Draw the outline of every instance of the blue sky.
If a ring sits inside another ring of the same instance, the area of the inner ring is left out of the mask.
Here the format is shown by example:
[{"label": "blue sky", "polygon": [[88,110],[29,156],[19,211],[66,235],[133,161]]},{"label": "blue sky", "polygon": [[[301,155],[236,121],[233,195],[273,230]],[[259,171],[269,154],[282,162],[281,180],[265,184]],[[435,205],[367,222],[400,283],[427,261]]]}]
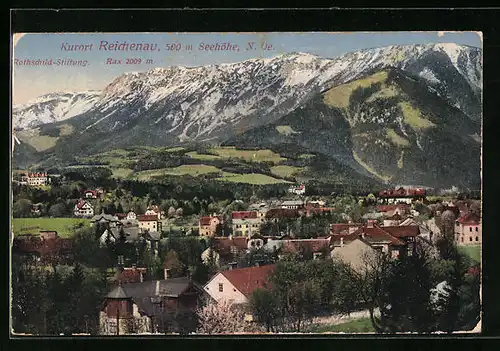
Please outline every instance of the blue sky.
[{"label": "blue sky", "polygon": [[[13,103],[24,103],[33,98],[49,92],[64,91],[100,90],[123,72],[143,71],[156,67],[165,67],[177,65],[192,66],[236,62],[257,57],[270,57],[289,52],[306,52],[325,57],[335,57],[348,52],[362,49],[392,45],[419,44],[449,42],[478,47],[482,46],[480,34],[472,32],[379,32],[323,33],[256,33],[230,34],[214,33],[159,33],[103,34],[99,33],[77,34],[27,34],[18,40],[14,48],[14,59],[50,59],[54,60],[61,59],[88,60],[87,67],[73,66],[23,66],[13,65]],[[152,52],[107,52],[98,50],[99,44],[102,40],[110,42],[149,43],[158,45],[159,50]],[[200,43],[210,44],[218,43],[229,43],[239,46],[240,50],[236,52],[223,51],[215,52],[199,51]],[[61,50],[62,43],[77,44],[93,44],[92,50],[85,52],[70,52]],[[271,50],[246,50],[249,42],[255,42],[257,47],[264,42],[273,46]],[[166,50],[166,44],[181,43],[181,50],[173,52]],[[125,58],[141,58],[142,64],[124,64]],[[123,64],[110,65],[105,63],[108,58],[123,60]],[[191,51],[183,50],[187,44],[193,46]],[[145,63],[147,59],[151,59],[154,63]]]}]

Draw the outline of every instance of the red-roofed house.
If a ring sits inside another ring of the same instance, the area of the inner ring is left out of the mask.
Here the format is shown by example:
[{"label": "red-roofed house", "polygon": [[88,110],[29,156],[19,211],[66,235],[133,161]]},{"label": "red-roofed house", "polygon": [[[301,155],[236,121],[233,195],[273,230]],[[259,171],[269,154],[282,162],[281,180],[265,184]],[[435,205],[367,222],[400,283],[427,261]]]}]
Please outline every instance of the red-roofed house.
[{"label": "red-roofed house", "polygon": [[84,193],[84,197],[88,199],[97,199],[98,195],[99,195],[97,191],[98,190],[86,190]]},{"label": "red-roofed house", "polygon": [[260,232],[261,219],[257,211],[232,211],[232,225],[233,235],[238,236],[250,236],[253,234]]},{"label": "red-roofed house", "polygon": [[36,186],[45,185],[49,182],[48,174],[44,172],[36,172],[34,173],[29,173],[25,174],[22,178],[22,183],[32,186]]},{"label": "red-roofed house", "polygon": [[124,267],[122,270],[118,271],[117,278],[118,281],[122,283],[136,283],[143,282],[144,280],[144,275],[146,274],[147,270],[146,268],[128,267]]},{"label": "red-roofed house", "polygon": [[272,265],[256,266],[252,267],[235,269],[219,272],[204,286],[204,291],[213,299],[218,302],[222,300],[226,300],[235,304],[246,304],[252,292],[259,288],[269,288],[270,286],[268,280],[270,275],[276,267],[273,263]]},{"label": "red-roofed house", "polygon": [[239,237],[213,237],[211,247],[207,248],[201,255],[203,261],[207,263],[211,254],[215,262],[218,266],[234,263],[237,259],[238,255],[254,248],[256,249],[264,247],[266,239],[258,234],[255,234],[250,237],[241,236]]},{"label": "red-roofed house", "polygon": [[217,225],[221,223],[222,219],[221,217],[217,216],[202,216],[199,220],[199,235],[202,236],[210,236],[212,237],[216,235],[216,231]]},{"label": "red-roofed house", "polygon": [[139,227],[143,232],[147,231],[154,232],[160,232],[161,230],[161,223],[158,219],[158,215],[143,215],[137,216],[137,219],[139,223]]},{"label": "red-roofed house", "polygon": [[330,240],[331,242],[330,236],[326,238],[306,239],[285,240],[281,240],[282,243],[280,253],[297,253],[305,255],[312,255],[312,259],[318,259],[324,252],[329,252]]},{"label": "red-roofed house", "polygon": [[481,220],[479,215],[473,212],[470,212],[458,218],[455,222],[455,239],[458,245],[474,245],[481,244],[482,240],[482,235]]},{"label": "red-roofed house", "polygon": [[333,247],[342,247],[346,244],[355,240],[360,237],[373,248],[387,254],[391,254],[391,257],[396,258],[400,256],[400,254],[407,254],[411,255],[414,251],[415,247],[415,239],[419,233],[419,226],[402,226],[380,227],[372,222],[368,222],[368,224],[364,225],[354,232],[352,234],[332,236],[331,239]]},{"label": "red-roofed house", "polygon": [[49,231],[40,232],[40,237],[34,236],[19,236],[13,239],[13,252],[17,252],[21,254],[34,256],[36,260],[45,263],[64,263],[71,259],[72,247],[72,239],[58,237],[57,232]]},{"label": "red-roofed house", "polygon": [[74,209],[74,215],[78,217],[92,217],[94,214],[94,209],[92,205],[89,201],[83,200],[79,200],[75,206]]},{"label": "red-roofed house", "polygon": [[362,226],[362,224],[360,223],[334,223],[330,225],[330,231],[331,235],[339,235],[344,234],[342,235],[350,234],[357,230],[358,228]]}]

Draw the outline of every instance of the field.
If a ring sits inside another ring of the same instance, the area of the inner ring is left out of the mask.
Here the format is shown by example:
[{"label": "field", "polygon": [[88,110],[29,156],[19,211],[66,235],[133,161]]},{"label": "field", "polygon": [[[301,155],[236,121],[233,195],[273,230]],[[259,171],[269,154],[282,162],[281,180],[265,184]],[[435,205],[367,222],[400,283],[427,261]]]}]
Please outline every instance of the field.
[{"label": "field", "polygon": [[208,150],[211,152],[220,156],[224,158],[239,158],[244,160],[248,162],[271,162],[278,163],[287,159],[280,156],[280,155],[268,149],[260,150],[239,150],[233,147],[222,147],[220,148],[215,148]]},{"label": "field", "polygon": [[333,325],[321,325],[313,326],[308,332],[317,333],[333,332],[356,333],[375,333],[374,329],[369,318],[360,318],[362,319],[353,320],[345,323]]},{"label": "field", "polygon": [[73,233],[73,226],[78,225],[81,223],[87,227],[90,223],[88,219],[70,218],[45,218],[14,218],[12,221],[12,228],[14,235],[29,234],[38,234],[40,230],[52,230],[56,231],[60,237],[70,237]]},{"label": "field", "polygon": [[387,136],[391,142],[397,146],[399,146],[406,147],[410,145],[409,141],[406,139],[400,136],[396,133],[394,129],[390,128],[389,127],[386,131]]},{"label": "field", "polygon": [[112,174],[114,178],[126,178],[132,175],[134,171],[128,168],[112,168]]},{"label": "field", "polygon": [[303,169],[299,167],[290,166],[286,165],[277,165],[279,166],[275,166],[271,167],[271,173],[280,177],[291,177],[295,175],[297,173]]},{"label": "field", "polygon": [[35,148],[38,152],[46,150],[55,146],[56,143],[59,138],[57,137],[53,137],[45,135],[39,135],[39,128],[31,130],[19,132],[17,135],[20,140],[30,145]]},{"label": "field", "polygon": [[478,262],[481,262],[481,245],[473,245],[469,246],[460,246],[459,249],[461,251],[465,254],[466,254],[474,260]]},{"label": "field", "polygon": [[243,183],[259,185],[271,184],[284,183],[289,183],[289,182],[279,179],[274,178],[266,175],[256,173],[252,174],[236,174],[227,172],[223,172],[223,177],[219,178],[220,180],[238,183]]},{"label": "field", "polygon": [[200,164],[194,164],[192,165],[183,165],[173,168],[166,168],[151,170],[141,171],[134,174],[134,178],[141,181],[146,181],[158,176],[168,175],[181,176],[186,175],[197,176],[210,173],[216,173],[221,171],[217,167],[208,165]]},{"label": "field", "polygon": [[353,91],[359,88],[365,88],[370,86],[375,83],[381,83],[385,82],[388,76],[387,72],[379,72],[363,79],[360,79],[350,83],[344,84],[334,88],[330,89],[324,96],[324,102],[327,106],[347,108],[349,104],[349,100]]},{"label": "field", "polygon": [[194,159],[205,161],[206,160],[216,160],[221,159],[221,157],[216,155],[204,154],[200,154],[195,151],[191,152],[186,153],[186,155]]},{"label": "field", "polygon": [[421,129],[425,129],[434,126],[432,122],[424,118],[420,110],[412,106],[407,102],[401,102],[398,104],[403,114],[404,122],[412,127],[417,130]]}]

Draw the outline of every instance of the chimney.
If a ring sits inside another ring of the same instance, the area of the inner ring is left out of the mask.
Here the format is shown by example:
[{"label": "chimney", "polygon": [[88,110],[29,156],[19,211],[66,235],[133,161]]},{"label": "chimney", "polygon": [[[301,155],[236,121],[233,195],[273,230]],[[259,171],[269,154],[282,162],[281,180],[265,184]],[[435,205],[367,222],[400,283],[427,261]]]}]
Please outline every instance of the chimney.
[{"label": "chimney", "polygon": [[368,220],[367,224],[367,228],[373,228],[374,224],[374,220]]},{"label": "chimney", "polygon": [[155,296],[159,296],[160,294],[160,281],[158,280],[156,281],[155,292]]},{"label": "chimney", "polygon": [[256,267],[259,267],[260,265],[259,261],[258,260],[255,264]]},{"label": "chimney", "polygon": [[340,239],[340,247],[343,247],[344,245],[344,239],[342,236]]},{"label": "chimney", "polygon": [[164,271],[164,280],[167,280],[169,276],[170,270],[171,269],[165,268]]},{"label": "chimney", "polygon": [[141,284],[144,280],[143,272],[141,269],[139,272],[139,277]]}]

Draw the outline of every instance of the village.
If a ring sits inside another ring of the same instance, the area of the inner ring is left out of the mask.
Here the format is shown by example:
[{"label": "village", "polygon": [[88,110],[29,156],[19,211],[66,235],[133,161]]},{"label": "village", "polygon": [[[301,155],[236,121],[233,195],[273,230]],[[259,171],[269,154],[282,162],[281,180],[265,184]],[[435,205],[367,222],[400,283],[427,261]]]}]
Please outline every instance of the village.
[{"label": "village", "polygon": [[[70,183],[65,177],[39,172],[23,174],[14,184],[14,217],[12,251],[24,280],[13,276],[14,300],[17,293],[32,301],[19,304],[17,327],[25,333],[114,335],[179,333],[216,334],[230,333],[343,331],[334,326],[356,323],[348,316],[367,311],[363,318],[367,332],[388,332],[424,327],[424,332],[449,328],[450,319],[455,319],[451,328],[473,326],[477,323],[473,312],[453,317],[440,302],[456,284],[479,290],[480,250],[482,240],[480,199],[459,193],[431,195],[429,188],[400,186],[386,189],[375,189],[369,194],[340,194],[308,195],[307,183],[290,186],[277,197],[261,198],[255,195],[223,201],[194,200],[190,203],[169,199],[155,201],[149,195],[138,200],[124,188],[114,188],[92,182],[93,187],[76,187],[66,192],[71,199],[60,200],[66,195],[54,193]],[[395,291],[389,290],[395,275],[399,277],[398,285],[420,284],[418,309],[427,302],[430,306],[425,323],[407,322],[414,312],[405,311],[407,301],[400,301],[401,312],[396,313]],[[65,320],[51,321],[51,317],[62,305],[51,296],[39,298],[44,291],[56,291],[55,278],[60,287],[68,284],[66,303],[81,302],[83,311],[78,308]],[[26,281],[28,275],[36,276],[40,287]],[[34,202],[38,199],[57,198],[58,203]],[[452,282],[453,273],[460,277],[460,283]],[[69,225],[50,224],[67,219]],[[83,292],[94,290],[92,299]],[[35,314],[26,312],[30,309],[43,310]],[[72,292],[74,286],[82,286],[81,291]],[[461,267],[451,269],[453,260]],[[391,312],[385,311],[383,306],[391,306]],[[328,328],[332,318],[338,321]],[[41,308],[43,299],[50,301]]]}]

